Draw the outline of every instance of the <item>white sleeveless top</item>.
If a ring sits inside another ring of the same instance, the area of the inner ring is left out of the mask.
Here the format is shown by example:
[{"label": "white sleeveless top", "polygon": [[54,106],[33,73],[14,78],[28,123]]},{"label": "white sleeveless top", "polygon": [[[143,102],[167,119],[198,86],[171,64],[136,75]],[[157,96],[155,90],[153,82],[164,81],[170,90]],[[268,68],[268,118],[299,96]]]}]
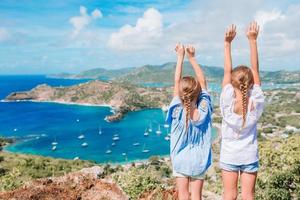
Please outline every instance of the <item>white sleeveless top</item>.
[{"label": "white sleeveless top", "polygon": [[235,104],[234,89],[231,84],[227,84],[227,85],[223,87],[220,98],[220,105],[222,117],[223,117],[222,124],[221,134],[222,134],[221,146],[220,161],[227,164],[240,165],[244,165],[253,163],[258,161],[257,132],[257,123],[263,111],[265,98],[260,86],[255,84],[249,92],[249,97],[248,108],[246,118],[245,127],[242,129],[243,119],[242,115],[239,115],[234,112],[234,102]]}]

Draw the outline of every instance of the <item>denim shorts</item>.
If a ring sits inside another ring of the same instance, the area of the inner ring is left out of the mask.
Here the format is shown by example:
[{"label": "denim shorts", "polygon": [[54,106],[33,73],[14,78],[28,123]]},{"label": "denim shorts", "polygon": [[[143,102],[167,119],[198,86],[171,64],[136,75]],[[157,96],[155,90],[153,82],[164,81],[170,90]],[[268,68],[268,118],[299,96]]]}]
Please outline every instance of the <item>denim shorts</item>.
[{"label": "denim shorts", "polygon": [[243,165],[239,165],[227,164],[222,162],[221,161],[219,165],[221,169],[228,171],[237,172],[241,171],[242,172],[250,173],[254,173],[258,171],[259,166],[259,162],[258,161],[250,164]]},{"label": "denim shorts", "polygon": [[197,179],[204,180],[205,176],[205,173],[207,172],[205,172],[202,174],[195,176],[191,176],[187,175],[174,171],[173,170],[172,176],[175,177],[184,177],[193,179]]}]

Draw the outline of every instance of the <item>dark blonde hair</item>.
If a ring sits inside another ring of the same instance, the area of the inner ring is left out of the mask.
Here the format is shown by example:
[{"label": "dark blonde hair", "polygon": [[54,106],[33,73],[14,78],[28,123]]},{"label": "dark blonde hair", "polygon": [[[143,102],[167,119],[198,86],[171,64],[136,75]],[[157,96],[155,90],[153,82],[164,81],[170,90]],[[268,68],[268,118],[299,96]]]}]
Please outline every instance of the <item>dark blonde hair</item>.
[{"label": "dark blonde hair", "polygon": [[253,75],[251,70],[249,67],[241,65],[242,66],[238,66],[232,70],[231,82],[234,88],[235,88],[241,91],[242,95],[242,104],[243,122],[243,127],[244,127],[246,122],[247,106],[247,99],[249,90],[253,88],[254,82]]},{"label": "dark blonde hair", "polygon": [[201,87],[197,80],[193,77],[191,76],[186,76],[181,78],[179,86],[179,96],[183,104],[184,108],[186,112],[185,120],[186,122],[186,128],[188,128],[188,121],[190,117],[191,103],[195,101],[197,101],[198,96],[201,91]]}]

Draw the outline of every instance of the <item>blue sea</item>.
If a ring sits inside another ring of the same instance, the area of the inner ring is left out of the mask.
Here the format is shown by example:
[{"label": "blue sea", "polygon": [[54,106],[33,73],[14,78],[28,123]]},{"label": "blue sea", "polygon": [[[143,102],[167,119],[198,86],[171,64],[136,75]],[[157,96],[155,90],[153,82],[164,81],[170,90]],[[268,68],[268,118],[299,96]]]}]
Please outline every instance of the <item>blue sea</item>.
[{"label": "blue sea", "polygon": [[[11,137],[17,138],[17,142],[5,148],[8,151],[48,156],[59,158],[73,159],[76,157],[86,160],[93,160],[99,163],[104,163],[108,162],[115,163],[130,162],[134,160],[146,159],[153,155],[169,155],[169,141],[165,140],[168,130],[164,126],[165,113],[160,109],[150,109],[129,113],[121,121],[110,123],[103,119],[112,112],[110,107],[104,107],[72,105],[53,103],[25,102],[0,102],[0,136]],[[68,86],[88,81],[87,79],[76,80],[47,78],[45,75],[30,75],[8,76],[0,76],[0,99],[3,99],[12,92],[29,90],[38,85],[45,83],[51,86]],[[216,84],[211,84],[210,89],[214,91],[219,91],[220,87]],[[151,126],[152,130],[147,137],[144,136],[145,130],[150,128]],[[52,150],[52,142],[57,142],[55,151]],[[86,137],[83,139],[77,139],[82,133]],[[119,137],[119,140],[113,142],[114,135]],[[160,128],[162,133],[159,135],[155,132]],[[87,143],[88,147],[82,147],[82,143]],[[216,135],[216,130],[213,128],[213,135]],[[150,150],[144,153],[143,150]],[[111,153],[106,153],[109,149]],[[277,85],[271,87],[277,88]]]},{"label": "blue sea", "polygon": [[[165,140],[168,130],[164,126],[165,113],[160,109],[150,109],[129,113],[121,121],[110,123],[104,120],[105,116],[111,114],[111,107],[106,107],[86,106],[51,103],[27,102],[0,102],[0,135],[8,137],[16,137],[18,142],[5,148],[8,151],[42,155],[60,158],[72,159],[76,157],[86,160],[93,160],[100,163],[110,162],[114,163],[129,162],[135,160],[146,159],[153,155],[165,155],[169,154],[169,141]],[[45,83],[52,86],[68,86],[88,81],[89,80],[78,80],[58,79],[48,78],[41,75],[39,76],[0,76],[0,99],[3,99],[12,92],[29,90],[39,84]],[[151,127],[152,129],[148,136],[144,136],[145,130]],[[57,142],[56,150],[52,152],[52,142]],[[116,133],[120,140],[113,141],[112,138]],[[77,139],[82,133],[86,137],[83,139]],[[159,135],[155,132],[160,128],[162,133]],[[86,147],[80,146],[85,142],[89,145]],[[144,153],[143,150],[150,150]],[[106,153],[109,149],[111,153]],[[115,145],[111,144],[115,141]]]}]

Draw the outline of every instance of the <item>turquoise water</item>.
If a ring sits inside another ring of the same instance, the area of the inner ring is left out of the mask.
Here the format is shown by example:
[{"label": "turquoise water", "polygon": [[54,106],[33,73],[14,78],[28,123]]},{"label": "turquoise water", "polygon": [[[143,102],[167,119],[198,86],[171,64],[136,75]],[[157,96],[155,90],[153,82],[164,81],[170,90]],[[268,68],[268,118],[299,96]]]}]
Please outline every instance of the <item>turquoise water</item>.
[{"label": "turquoise water", "polygon": [[[78,156],[82,159],[100,162],[121,162],[147,158],[152,155],[163,155],[168,154],[169,142],[164,139],[167,133],[167,129],[161,126],[162,135],[158,135],[154,132],[158,129],[158,124],[163,124],[165,114],[159,109],[154,109],[128,113],[122,121],[109,123],[104,120],[105,115],[111,114],[110,107],[97,107],[70,105],[64,105],[52,103],[43,103],[17,102],[9,103],[6,108],[10,110],[10,117],[1,120],[1,124],[6,124],[7,132],[2,125],[0,130],[3,136],[16,136],[22,138],[19,142],[5,149],[9,151],[27,153],[48,156],[71,159]],[[144,135],[144,130],[152,125],[153,132],[146,137]],[[113,141],[112,139],[114,134],[118,134],[120,139],[116,141],[116,145],[112,146]],[[52,146],[51,143],[55,141],[58,143],[55,151],[51,150]],[[85,138],[81,140],[77,138],[80,134],[84,134]],[[81,147],[83,142],[88,142],[88,147]],[[133,146],[133,143],[140,143],[140,146]],[[105,154],[108,149],[112,151],[110,154]],[[147,153],[141,152],[146,149],[151,151]],[[121,154],[126,152],[126,157]],[[102,134],[99,134],[99,126]]]},{"label": "turquoise water", "polygon": [[[42,155],[60,158],[72,159],[76,157],[87,160],[93,160],[97,162],[128,162],[134,160],[146,159],[153,155],[169,155],[169,142],[164,139],[168,131],[164,126],[165,113],[160,109],[149,109],[141,111],[128,113],[125,118],[118,122],[109,123],[104,120],[105,116],[111,114],[111,109],[107,107],[83,106],[52,103],[24,102],[0,102],[0,136],[13,137],[17,138],[17,142],[13,145],[6,147],[8,151]],[[46,83],[52,86],[67,86],[87,81],[85,80],[50,79],[43,76],[0,76],[0,98],[3,99],[11,92],[16,91],[28,90],[41,83]],[[144,135],[145,130],[151,126],[153,130],[146,138]],[[114,134],[118,134],[119,140],[112,146]],[[57,149],[52,152],[52,142],[57,142]],[[81,140],[77,138],[80,134],[84,134],[85,138]],[[154,132],[158,131],[159,126],[162,133],[158,135]],[[84,142],[88,143],[87,147],[80,146]],[[110,154],[105,153],[107,150],[111,150]],[[135,147],[133,143],[140,143]],[[146,149],[150,152],[141,152]],[[103,134],[99,134],[99,128]]]}]

